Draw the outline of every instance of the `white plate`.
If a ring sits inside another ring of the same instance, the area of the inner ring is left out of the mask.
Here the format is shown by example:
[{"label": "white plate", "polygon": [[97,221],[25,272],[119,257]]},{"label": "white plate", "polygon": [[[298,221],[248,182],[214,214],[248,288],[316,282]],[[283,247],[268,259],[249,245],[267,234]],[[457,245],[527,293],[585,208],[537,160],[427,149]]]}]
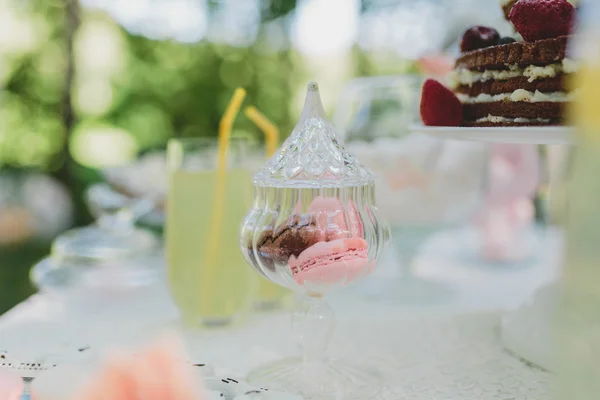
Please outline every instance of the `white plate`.
[{"label": "white plate", "polygon": [[438,127],[425,126],[421,124],[416,124],[411,127],[412,133],[418,133],[436,137],[442,139],[478,141],[493,143],[536,144],[556,145],[557,144],[573,144],[574,140],[574,127],[568,127],[558,126],[536,127]]}]

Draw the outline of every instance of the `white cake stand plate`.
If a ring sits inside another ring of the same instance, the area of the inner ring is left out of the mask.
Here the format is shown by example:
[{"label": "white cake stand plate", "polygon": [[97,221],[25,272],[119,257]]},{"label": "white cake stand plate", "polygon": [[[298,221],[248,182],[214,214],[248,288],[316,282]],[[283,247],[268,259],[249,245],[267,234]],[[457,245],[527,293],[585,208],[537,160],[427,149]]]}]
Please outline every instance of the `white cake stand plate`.
[{"label": "white cake stand plate", "polygon": [[571,127],[556,126],[534,127],[440,127],[425,126],[421,124],[416,124],[411,127],[411,132],[423,134],[442,139],[476,141],[492,143],[529,144],[559,145],[570,144],[574,144],[575,129]]},{"label": "white cake stand plate", "polygon": [[[532,303],[504,315],[501,326],[501,340],[506,350],[521,359],[548,371],[555,371],[550,323],[550,312],[556,297],[556,290],[552,285],[540,290]],[[442,139],[485,142],[489,143],[549,145],[575,145],[575,129],[571,127],[556,126],[542,127],[484,127],[480,128],[466,127],[432,127],[418,124],[411,127],[412,132],[426,135]]]}]

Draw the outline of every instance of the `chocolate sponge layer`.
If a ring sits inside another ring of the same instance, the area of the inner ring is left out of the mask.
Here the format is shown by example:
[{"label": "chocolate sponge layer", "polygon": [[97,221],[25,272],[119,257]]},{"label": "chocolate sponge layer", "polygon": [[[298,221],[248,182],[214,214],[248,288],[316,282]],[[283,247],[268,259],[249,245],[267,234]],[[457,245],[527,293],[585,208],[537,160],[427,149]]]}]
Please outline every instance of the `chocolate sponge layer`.
[{"label": "chocolate sponge layer", "polygon": [[564,92],[566,85],[565,80],[568,75],[560,75],[553,78],[541,79],[529,82],[527,77],[517,77],[505,80],[491,80],[483,82],[477,82],[470,85],[462,85],[456,88],[456,92],[466,94],[473,97],[483,93],[494,95],[496,94],[511,93],[519,89],[524,89],[533,92],[538,91],[546,93],[555,92]]},{"label": "chocolate sponge layer", "polygon": [[505,117],[507,118],[548,119],[554,121],[562,120],[564,109],[567,103],[547,102],[529,103],[531,102],[515,102],[504,101],[500,102],[469,104],[463,104],[464,121],[474,121],[478,119],[487,117],[488,115]]},{"label": "chocolate sponge layer", "polygon": [[487,69],[506,69],[508,65],[517,65],[521,66],[536,65],[547,65],[553,63],[562,61],[566,56],[568,36],[563,36],[556,38],[548,39],[531,42],[518,42],[490,47],[467,52],[461,55],[457,60],[456,67],[479,71]]},{"label": "chocolate sponge layer", "polygon": [[482,122],[466,121],[462,126],[471,127],[508,127],[531,126],[553,126],[560,125],[563,123],[559,120],[554,120],[556,121],[542,122],[536,121],[519,123],[515,122],[504,122],[500,123],[486,122]]}]

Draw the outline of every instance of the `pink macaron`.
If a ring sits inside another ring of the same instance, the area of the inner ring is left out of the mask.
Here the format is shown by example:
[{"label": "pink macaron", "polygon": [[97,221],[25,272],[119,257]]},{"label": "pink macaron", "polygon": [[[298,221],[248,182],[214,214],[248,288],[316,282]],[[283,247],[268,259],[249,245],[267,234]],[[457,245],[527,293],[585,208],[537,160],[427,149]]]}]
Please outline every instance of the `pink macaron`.
[{"label": "pink macaron", "polygon": [[305,250],[296,258],[292,256],[289,261],[289,265],[292,270],[295,281],[302,286],[305,282],[321,284],[346,284],[357,278],[361,273],[365,272],[367,266],[369,262],[368,257],[368,244],[363,238],[353,237],[355,238],[339,239],[326,242],[319,242],[310,247]]},{"label": "pink macaron", "polygon": [[316,197],[312,202],[308,209],[309,213],[313,214],[316,225],[321,229],[326,232],[326,239],[329,241],[342,238],[355,237],[360,237],[364,236],[364,231],[362,221],[353,201],[350,200],[345,211],[341,200],[334,197]]}]

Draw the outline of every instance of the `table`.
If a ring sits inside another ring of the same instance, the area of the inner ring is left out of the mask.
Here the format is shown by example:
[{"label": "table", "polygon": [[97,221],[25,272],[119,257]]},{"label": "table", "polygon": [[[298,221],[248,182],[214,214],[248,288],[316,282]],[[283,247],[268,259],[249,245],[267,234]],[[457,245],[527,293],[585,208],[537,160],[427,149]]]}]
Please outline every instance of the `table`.
[{"label": "table", "polygon": [[[435,276],[436,268],[450,269],[457,281],[449,283],[455,288],[461,288],[460,294],[440,304],[423,306],[406,306],[363,301],[360,294],[366,286],[350,288],[331,299],[337,314],[338,324],[331,347],[331,356],[342,356],[383,370],[386,383],[380,399],[541,400],[549,399],[549,374],[529,366],[504,351],[498,339],[498,328],[502,313],[499,308],[514,307],[554,274],[556,269],[545,267],[538,259],[536,265],[499,271],[490,267],[472,271],[470,281],[460,285],[461,265],[452,265],[441,250],[447,241],[442,237],[429,245],[439,251],[426,251],[418,261],[417,271],[424,276]],[[172,327],[177,314],[168,301],[165,288],[154,288],[155,312],[133,321],[125,315],[113,315],[110,320],[103,318],[102,310],[96,310],[93,316],[68,310],[60,302],[43,295],[36,295],[0,318],[0,343],[18,343],[19,351],[27,357],[38,357],[43,354],[58,361],[67,354],[74,355],[78,347],[89,345],[99,349],[113,342],[140,343],[140,338],[166,327]],[[273,312],[256,315],[242,328],[183,334],[192,357],[215,365],[219,374],[243,376],[253,367],[295,353],[290,341],[289,317],[286,312]],[[386,278],[389,271],[384,268],[373,280]],[[503,289],[512,288],[509,296],[499,296]],[[484,275],[493,282],[484,285]],[[433,254],[446,261],[436,260]]]}]

